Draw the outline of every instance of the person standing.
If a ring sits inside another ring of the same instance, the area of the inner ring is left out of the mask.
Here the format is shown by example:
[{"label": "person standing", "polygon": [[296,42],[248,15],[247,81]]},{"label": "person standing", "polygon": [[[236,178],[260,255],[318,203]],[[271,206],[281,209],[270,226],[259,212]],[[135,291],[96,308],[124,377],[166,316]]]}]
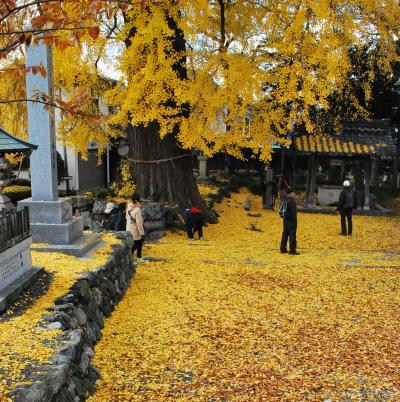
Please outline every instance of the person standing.
[{"label": "person standing", "polygon": [[132,255],[137,251],[137,256],[136,263],[142,263],[146,261],[142,257],[142,248],[144,241],[145,232],[144,230],[142,213],[141,208],[141,200],[139,195],[135,193],[131,196],[131,201],[128,205],[126,211],[126,230],[131,232],[134,242],[132,249]]},{"label": "person standing", "polygon": [[[343,189],[340,194],[337,208],[336,212],[340,212],[341,218],[341,234],[344,236],[348,235],[351,236],[353,228],[352,219],[353,209],[357,208],[357,200],[355,192],[352,188],[348,179],[343,182]],[[346,218],[347,220],[347,228],[346,225]]]},{"label": "person standing", "polygon": [[286,192],[286,198],[282,202],[279,211],[280,216],[283,218],[283,229],[280,248],[280,253],[288,253],[287,247],[287,243],[289,239],[289,254],[294,255],[299,255],[300,253],[296,251],[297,245],[297,241],[296,237],[297,231],[297,208],[295,200],[295,193],[293,189],[289,187]]}]

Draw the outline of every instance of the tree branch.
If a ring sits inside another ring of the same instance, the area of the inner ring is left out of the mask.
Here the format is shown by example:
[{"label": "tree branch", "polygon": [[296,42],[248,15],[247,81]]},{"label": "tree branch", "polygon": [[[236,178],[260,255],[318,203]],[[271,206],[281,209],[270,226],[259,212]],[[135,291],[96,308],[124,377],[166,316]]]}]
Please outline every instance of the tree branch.
[{"label": "tree branch", "polygon": [[98,115],[86,113],[83,112],[70,109],[60,106],[55,103],[48,102],[37,99],[13,99],[11,100],[0,100],[0,104],[16,103],[25,102],[32,102],[54,107],[63,111],[69,113],[73,115],[78,115],[84,117],[107,117],[103,115]]},{"label": "tree branch", "polygon": [[220,16],[221,14],[220,23],[220,33],[221,37],[220,44],[220,50],[224,49],[225,48],[226,40],[225,20],[225,5],[223,0],[218,0],[218,3],[220,7]]},{"label": "tree branch", "polygon": [[64,0],[35,0],[35,1],[15,7],[16,8],[10,9],[7,5],[8,12],[0,18],[0,23],[7,19],[9,16],[24,9],[37,5],[44,3],[48,3],[57,2],[61,3]]}]

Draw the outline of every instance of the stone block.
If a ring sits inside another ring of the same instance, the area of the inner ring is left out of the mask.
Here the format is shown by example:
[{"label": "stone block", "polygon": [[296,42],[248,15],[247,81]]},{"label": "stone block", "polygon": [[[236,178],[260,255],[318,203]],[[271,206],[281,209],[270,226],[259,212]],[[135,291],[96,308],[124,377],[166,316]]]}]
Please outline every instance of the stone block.
[{"label": "stone block", "polygon": [[32,243],[32,238],[30,237],[21,242],[6,250],[0,253],[0,290],[5,288],[12,283],[32,267],[32,262],[30,252],[30,246]]},{"label": "stone block", "polygon": [[32,236],[34,243],[45,243],[59,245],[68,245],[79,239],[83,233],[82,222],[80,218],[74,218],[69,221],[65,223],[60,224],[48,223],[31,223],[31,228]]},{"label": "stone block", "polygon": [[[99,233],[84,233],[83,235],[73,242],[69,244],[43,244],[37,243],[32,245],[31,250],[49,252],[59,252],[71,255],[78,257],[89,257],[92,252],[98,247],[104,244]],[[66,302],[68,301],[64,300]]]},{"label": "stone block", "polygon": [[337,203],[339,199],[340,192],[342,191],[343,187],[341,186],[334,186],[322,185],[318,187],[318,203],[323,206],[332,205]]},{"label": "stone block", "polygon": [[151,204],[147,204],[142,207],[142,214],[144,221],[157,221],[163,218],[165,213],[165,208],[163,204],[159,203],[149,203]]},{"label": "stone block", "polygon": [[70,222],[72,218],[72,198],[61,198],[55,201],[33,201],[32,198],[29,198],[18,202],[18,208],[29,207],[30,221],[35,224],[41,223],[42,224],[61,224]]}]

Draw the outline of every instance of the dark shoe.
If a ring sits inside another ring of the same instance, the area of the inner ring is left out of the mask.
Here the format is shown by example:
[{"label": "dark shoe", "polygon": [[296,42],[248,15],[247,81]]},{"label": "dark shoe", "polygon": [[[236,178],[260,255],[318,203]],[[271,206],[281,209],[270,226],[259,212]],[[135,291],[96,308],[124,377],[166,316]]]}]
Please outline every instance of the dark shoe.
[{"label": "dark shoe", "polygon": [[294,252],[289,252],[290,255],[300,255],[300,253],[296,251],[292,251]]},{"label": "dark shoe", "polygon": [[288,251],[286,250],[281,250],[280,253],[283,254],[288,253]]}]

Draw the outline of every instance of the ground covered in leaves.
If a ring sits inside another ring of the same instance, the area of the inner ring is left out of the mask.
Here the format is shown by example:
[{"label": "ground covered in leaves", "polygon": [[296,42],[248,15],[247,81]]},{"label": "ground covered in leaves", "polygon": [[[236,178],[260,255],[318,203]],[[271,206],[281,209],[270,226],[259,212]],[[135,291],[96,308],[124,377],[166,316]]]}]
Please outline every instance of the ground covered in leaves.
[{"label": "ground covered in leaves", "polygon": [[110,235],[104,235],[105,244],[94,253],[90,259],[81,259],[58,253],[32,252],[33,266],[43,266],[45,270],[34,284],[7,310],[0,315],[0,402],[8,400],[7,393],[13,389],[16,383],[23,382],[33,366],[45,364],[53,355],[58,343],[59,330],[53,330],[47,331],[43,330],[42,316],[48,313],[47,309],[53,305],[55,299],[65,294],[83,272],[89,271],[98,268],[107,261],[112,251],[112,245],[120,241]]},{"label": "ground covered in leaves", "polygon": [[339,237],[339,216],[300,214],[298,231],[300,256],[281,255],[278,248],[281,231],[281,221],[276,212],[262,211],[257,198],[252,197],[252,214],[260,213],[261,217],[250,217],[241,205],[246,194],[240,193],[219,205],[220,223],[205,228],[205,240],[188,241],[182,233],[169,235],[158,244],[146,249],[145,255],[165,260],[140,265],[129,290],[110,318],[106,322],[103,338],[97,346],[94,362],[101,371],[102,378],[97,385],[97,392],[89,401],[234,401],[264,400],[269,401],[400,401],[400,339],[398,333],[400,321],[400,218],[354,217],[354,237]]}]

